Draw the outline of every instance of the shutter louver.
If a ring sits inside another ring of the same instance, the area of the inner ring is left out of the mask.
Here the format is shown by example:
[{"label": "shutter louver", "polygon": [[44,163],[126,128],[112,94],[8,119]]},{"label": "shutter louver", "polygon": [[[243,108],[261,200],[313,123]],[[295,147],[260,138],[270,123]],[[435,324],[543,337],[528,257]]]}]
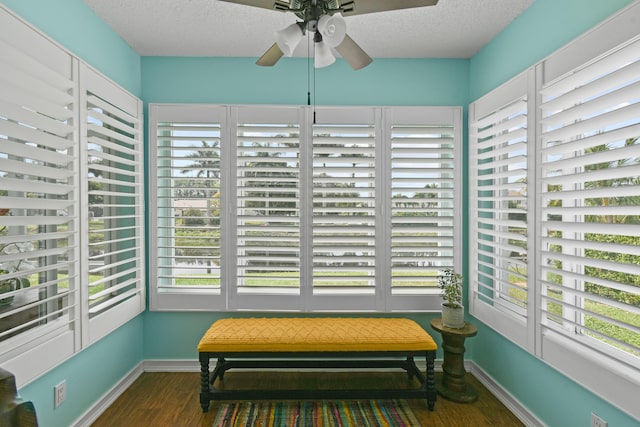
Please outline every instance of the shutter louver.
[{"label": "shutter louver", "polygon": [[[577,342],[586,343],[623,360],[630,355],[640,357],[640,204],[640,49],[640,42],[636,41],[541,88],[542,102],[541,236],[542,325],[545,333],[554,332]],[[611,352],[612,346],[623,352]]]}]

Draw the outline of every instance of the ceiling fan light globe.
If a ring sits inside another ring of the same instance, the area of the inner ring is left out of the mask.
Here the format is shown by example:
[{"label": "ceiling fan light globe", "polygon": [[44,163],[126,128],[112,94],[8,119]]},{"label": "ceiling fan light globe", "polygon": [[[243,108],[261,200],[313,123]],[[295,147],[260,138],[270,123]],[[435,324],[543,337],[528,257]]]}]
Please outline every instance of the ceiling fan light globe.
[{"label": "ceiling fan light globe", "polygon": [[346,22],[339,14],[335,14],[331,16],[327,15],[322,15],[318,21],[318,30],[321,34],[325,43],[332,47],[336,47],[344,40],[346,33]]},{"label": "ceiling fan light globe", "polygon": [[275,37],[276,43],[285,56],[290,57],[292,56],[295,49],[300,42],[303,36],[303,33],[301,28],[296,22],[283,29],[275,33]]},{"label": "ceiling fan light globe", "polygon": [[314,44],[315,45],[314,64],[314,68],[322,68],[330,65],[334,63],[336,59],[332,52],[330,48],[326,43],[321,41]]}]

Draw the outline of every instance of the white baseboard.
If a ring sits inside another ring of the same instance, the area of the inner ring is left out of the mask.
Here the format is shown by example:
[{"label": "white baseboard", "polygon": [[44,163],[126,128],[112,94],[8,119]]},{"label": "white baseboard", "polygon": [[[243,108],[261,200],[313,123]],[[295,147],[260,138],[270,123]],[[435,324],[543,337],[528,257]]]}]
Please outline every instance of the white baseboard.
[{"label": "white baseboard", "polygon": [[[200,372],[199,360],[146,360],[141,362],[122,378],[122,380],[105,393],[98,401],[73,423],[72,427],[88,427],[144,372]],[[545,427],[543,423],[514,397],[498,384],[484,371],[471,361],[465,361],[465,369],[472,374],[501,402],[518,418],[528,427]],[[442,360],[435,360],[435,371],[442,372]],[[416,364],[420,370],[426,370],[426,361],[418,360]]]},{"label": "white baseboard", "polygon": [[80,417],[72,424],[72,427],[88,427],[125,391],[129,388],[144,371],[143,362],[141,362],[130,371],[117,383],[109,390]]},{"label": "white baseboard", "polygon": [[198,360],[190,359],[176,360],[147,360],[143,361],[144,368],[144,372],[200,372],[200,365]]},{"label": "white baseboard", "polygon": [[545,424],[525,407],[518,400],[499,384],[494,381],[494,379],[472,361],[465,361],[465,369],[473,375],[477,379],[527,427],[545,427]]}]

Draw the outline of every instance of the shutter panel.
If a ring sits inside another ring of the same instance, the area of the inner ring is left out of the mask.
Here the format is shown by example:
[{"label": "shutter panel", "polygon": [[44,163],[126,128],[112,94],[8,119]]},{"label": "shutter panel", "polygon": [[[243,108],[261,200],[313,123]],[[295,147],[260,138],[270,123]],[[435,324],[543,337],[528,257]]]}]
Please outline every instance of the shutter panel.
[{"label": "shutter panel", "polygon": [[454,268],[454,132],[452,122],[439,125],[416,124],[391,124],[391,216],[392,220],[391,253],[392,264],[391,268],[392,286],[394,291],[415,291],[418,287],[436,287],[438,273],[445,268]]},{"label": "shutter panel", "polygon": [[279,111],[267,111],[260,114],[246,108],[239,108],[236,132],[236,167],[237,273],[237,294],[266,292],[299,296],[300,289],[300,110],[292,108],[286,108]]},{"label": "shutter panel", "polygon": [[477,184],[476,200],[478,236],[478,282],[480,299],[498,305],[522,317],[526,316],[527,292],[527,239],[528,233],[527,204],[527,101],[526,96],[516,100],[473,124],[475,148],[473,155]]},{"label": "shutter panel", "polygon": [[[86,269],[88,288],[88,314],[91,319],[108,313],[108,320],[103,327],[109,330],[126,321],[144,309],[145,264],[144,237],[144,192],[143,153],[141,105],[139,101],[87,67],[83,67],[82,91],[85,108],[83,120],[86,127],[83,147],[87,165],[82,174],[87,177],[85,183],[87,228],[84,233],[87,243],[84,247],[87,261]],[[99,339],[103,333],[91,333],[91,342]],[[129,314],[121,313],[126,310],[124,305],[131,305]]]},{"label": "shutter panel", "polygon": [[530,116],[529,87],[534,74],[525,72],[505,85],[473,104],[470,110],[470,230],[471,236],[470,277],[472,289],[470,296],[470,312],[523,347],[533,342],[527,332],[533,323],[527,322],[532,310],[529,302],[530,286],[535,280],[530,268],[534,260],[530,260],[534,223],[531,219],[529,196],[529,189],[535,179],[531,169],[530,149],[533,145],[529,122],[534,118]]},{"label": "shutter panel", "polygon": [[[0,11],[0,147],[0,293],[0,360],[5,368],[11,370],[22,383],[70,356],[79,345],[77,320],[78,246],[78,194],[75,186],[78,182],[77,159],[77,85],[74,80],[78,65],[70,55],[4,11]],[[34,369],[28,369],[43,351],[53,355]]]},{"label": "shutter panel", "polygon": [[346,112],[340,121],[326,112],[317,116],[325,119],[313,125],[313,164],[312,171],[313,193],[312,237],[313,247],[313,293],[341,293],[348,290],[371,295],[375,294],[376,248],[376,168],[375,123],[372,116],[368,121],[358,120]]},{"label": "shutter panel", "polygon": [[592,346],[623,360],[632,355],[636,358],[640,356],[640,230],[640,75],[640,42],[636,41],[542,87],[541,221],[542,323],[545,334],[557,333],[566,338]]},{"label": "shutter panel", "polygon": [[205,110],[201,115],[177,114],[167,121],[161,116],[155,131],[157,138],[155,171],[157,183],[157,193],[155,202],[157,222],[156,258],[157,266],[157,286],[162,290],[179,289],[211,289],[220,292],[221,241],[220,230],[221,189],[220,182],[221,169],[220,160],[221,124],[219,118]]}]

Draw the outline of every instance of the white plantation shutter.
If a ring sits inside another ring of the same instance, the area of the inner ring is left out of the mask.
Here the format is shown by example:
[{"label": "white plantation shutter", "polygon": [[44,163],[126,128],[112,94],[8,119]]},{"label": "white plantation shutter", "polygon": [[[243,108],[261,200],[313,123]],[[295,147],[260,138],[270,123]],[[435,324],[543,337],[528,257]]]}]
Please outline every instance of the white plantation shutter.
[{"label": "white plantation shutter", "polygon": [[[180,107],[155,105],[151,107],[150,131],[152,143],[149,150],[151,184],[155,191],[155,196],[151,198],[149,208],[151,214],[152,244],[150,248],[151,266],[158,291],[151,294],[151,305],[155,308],[165,307],[167,301],[176,291],[189,307],[207,309],[225,302],[220,299],[221,291],[222,239],[221,226],[221,213],[225,196],[221,183],[222,166],[221,162],[223,125],[226,113],[222,107]],[[194,291],[204,291],[208,297],[203,298]]]},{"label": "white plantation shutter", "polygon": [[374,295],[376,271],[376,129],[373,109],[344,112],[338,109],[333,111],[318,111],[313,129],[313,169],[312,176],[313,211],[312,220],[313,294],[317,295],[349,292],[358,294],[358,301],[367,301],[359,295]]},{"label": "white plantation shutter", "polygon": [[235,133],[236,167],[236,232],[237,249],[235,286],[232,295],[240,294],[240,299],[234,299],[233,306],[256,308],[282,308],[299,307],[301,255],[300,208],[300,136],[301,109],[297,108],[285,108],[277,110],[258,110],[247,107],[238,107],[237,111],[237,124]]},{"label": "white plantation shutter", "polygon": [[89,342],[97,340],[106,333],[144,310],[145,263],[144,248],[144,190],[142,122],[142,103],[87,67],[83,67],[82,101],[85,106],[83,122],[86,126],[86,139],[83,145],[86,162],[81,173],[87,178],[82,182],[86,186],[85,212],[88,217],[84,234],[88,242],[83,246],[88,286],[87,299],[87,312],[93,323]]},{"label": "white plantation shutter", "polygon": [[599,396],[637,419],[640,415],[637,399],[640,381],[640,40],[637,34],[640,4],[635,3],[591,30],[525,72],[469,105],[470,145],[470,312],[478,319]]},{"label": "white plantation shutter", "polygon": [[[78,148],[76,89],[77,62],[67,53],[2,10],[0,16],[0,160],[0,288],[0,361],[3,367],[13,372],[22,384],[70,356],[79,347],[78,262],[78,176],[77,163]],[[23,288],[8,292],[8,282],[20,283]],[[43,359],[42,354],[51,355]]]},{"label": "white plantation shutter", "polygon": [[640,360],[640,222],[640,41],[636,40],[542,87],[541,182],[541,268],[542,326],[546,337],[558,334],[562,337],[598,350],[622,361]]},{"label": "white plantation shutter", "polygon": [[470,164],[471,186],[470,191],[471,233],[472,237],[470,276],[472,281],[471,312],[522,345],[527,343],[528,294],[532,276],[529,270],[529,228],[532,224],[529,217],[528,186],[531,180],[529,161],[529,129],[528,82],[529,76],[525,73],[512,80],[509,84],[474,104],[471,110],[470,125]]},{"label": "white plantation shutter", "polygon": [[[436,274],[444,265],[460,268],[461,150],[461,108],[391,107],[387,108],[349,107],[150,105],[150,181],[151,241],[151,297],[152,309],[332,311],[382,311],[439,309],[440,291],[434,287]],[[190,219],[184,215],[183,208],[195,209],[195,202],[203,199],[203,190],[212,190],[210,214],[204,217],[205,206]],[[397,196],[411,192],[419,208],[397,203],[392,215],[392,181]],[[212,269],[197,263],[209,259]],[[392,254],[395,283],[391,284]]]},{"label": "white plantation shutter", "polygon": [[456,125],[461,119],[455,111],[443,110],[429,114],[416,109],[394,108],[387,113],[387,127],[391,144],[386,145],[389,149],[389,164],[391,235],[391,290],[394,295],[411,295],[404,305],[416,300],[424,308],[429,301],[414,298],[415,294],[438,293],[437,276],[444,268],[454,268],[460,271],[460,265],[456,265],[455,248],[459,243],[456,236],[460,217],[455,214],[456,199],[455,178],[459,170],[457,154],[460,147],[460,136]]},{"label": "white plantation shutter", "polygon": [[96,72],[4,8],[0,7],[0,181],[0,364],[16,375],[18,388],[54,367],[144,310],[144,188],[141,102]]}]

